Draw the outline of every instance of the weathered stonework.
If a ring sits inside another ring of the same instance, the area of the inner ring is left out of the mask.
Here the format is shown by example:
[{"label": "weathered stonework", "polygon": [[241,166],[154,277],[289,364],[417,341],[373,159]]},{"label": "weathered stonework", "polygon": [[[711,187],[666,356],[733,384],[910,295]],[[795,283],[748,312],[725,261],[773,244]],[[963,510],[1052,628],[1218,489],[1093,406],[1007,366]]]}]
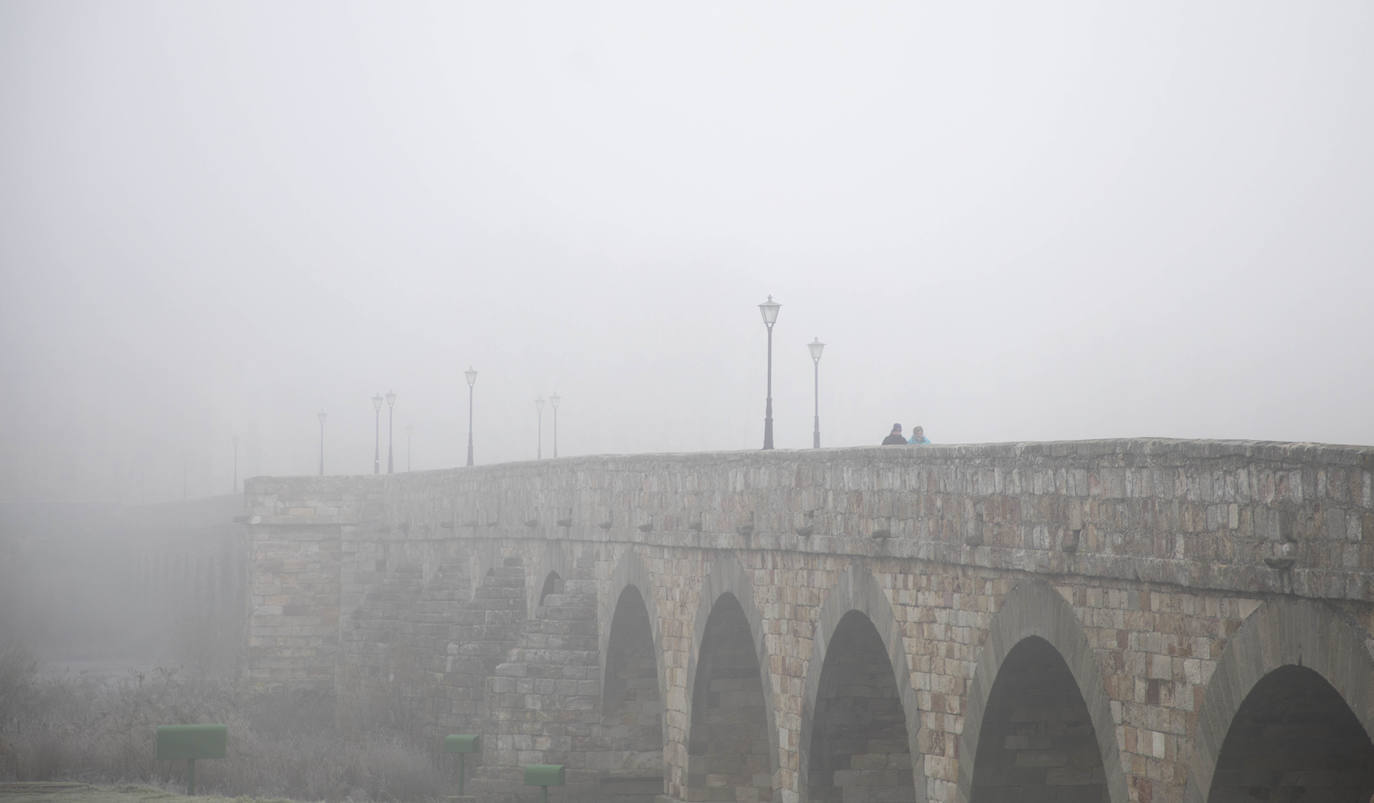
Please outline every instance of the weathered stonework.
[{"label": "weathered stonework", "polygon": [[[1000,800],[1039,792],[1060,800],[1206,800],[1232,718],[1261,716],[1245,697],[1269,672],[1301,662],[1319,682],[1292,675],[1302,695],[1333,687],[1359,726],[1338,733],[1362,760],[1374,719],[1374,449],[1296,444],[1136,440],[1122,441],[587,458],[378,477],[258,479],[249,482],[252,557],[249,678],[260,684],[329,687],[354,700],[391,700],[398,714],[423,719],[426,733],[484,732],[478,783],[485,800],[523,799],[513,774],[520,763],[568,763],[570,800],[612,800],[608,790],[659,772],[665,800]],[[1303,781],[1319,791],[1367,781],[1353,770]],[[1261,770],[1227,759],[1226,779],[1247,778]],[[641,742],[661,733],[661,763]],[[1285,698],[1268,683],[1263,700]],[[614,799],[651,800],[640,790]],[[860,738],[868,725],[883,738]]]}]

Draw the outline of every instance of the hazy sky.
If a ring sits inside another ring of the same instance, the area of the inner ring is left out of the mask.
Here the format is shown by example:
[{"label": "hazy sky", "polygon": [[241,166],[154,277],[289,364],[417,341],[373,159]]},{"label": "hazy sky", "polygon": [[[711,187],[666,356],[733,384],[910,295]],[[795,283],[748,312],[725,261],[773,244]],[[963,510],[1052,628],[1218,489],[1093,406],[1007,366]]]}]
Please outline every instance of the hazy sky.
[{"label": "hazy sky", "polygon": [[[373,393],[394,390],[397,469],[461,466],[467,443],[467,366],[476,367],[475,445],[478,464],[534,458],[537,395],[559,392],[559,455],[749,449],[762,445],[767,335],[756,306],[771,294],[783,305],[774,333],[775,440],[779,449],[811,446],[814,336],[828,344],[819,369],[823,444],[876,444],[896,420],[943,443],[1140,436],[1374,442],[1374,5],[1365,0],[1107,3],[1009,2],[147,2],[0,1],[0,374],[6,379],[0,438],[0,498],[151,500],[229,492],[237,434],[240,476],[316,472],[319,410],[326,409],[326,471],[370,473],[374,446]],[[544,456],[552,454],[552,413],[544,409]]]}]

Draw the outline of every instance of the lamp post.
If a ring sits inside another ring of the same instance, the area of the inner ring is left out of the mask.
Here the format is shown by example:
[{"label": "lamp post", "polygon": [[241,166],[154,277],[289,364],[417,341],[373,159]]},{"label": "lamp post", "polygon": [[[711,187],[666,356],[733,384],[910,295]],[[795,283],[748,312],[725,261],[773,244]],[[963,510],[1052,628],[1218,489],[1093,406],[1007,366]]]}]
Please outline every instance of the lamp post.
[{"label": "lamp post", "polygon": [[818,368],[824,345],[816,336],[808,346],[814,365],[814,386],[815,412],[813,436],[813,448],[820,448],[820,441],[818,395]]},{"label": "lamp post", "polygon": [[409,423],[406,425],[407,443],[407,464],[406,471],[410,472],[412,468],[411,458],[412,452],[413,428],[413,424]]},{"label": "lamp post", "polygon": [[769,450],[773,449],[773,427],[771,385],[772,363],[772,331],[781,305],[773,300],[770,294],[766,302],[758,305],[768,334],[767,365],[767,393],[765,413],[764,443],[762,449]]},{"label": "lamp post", "polygon": [[396,399],[396,394],[390,390],[386,396],[389,412],[388,458],[388,474],[393,474],[394,459],[394,407]]},{"label": "lamp post", "polygon": [[552,410],[553,422],[553,457],[557,459],[558,453],[557,415],[558,406],[561,400],[560,396],[555,393],[549,399]]},{"label": "lamp post", "polygon": [[465,376],[469,389],[469,427],[466,466],[473,466],[473,444],[472,427],[473,419],[472,415],[473,403],[473,390],[477,376],[477,372],[471,367],[465,372]]},{"label": "lamp post", "polygon": [[237,435],[232,435],[234,453],[232,493],[238,493],[238,483],[237,479],[238,471],[238,447],[239,439]]},{"label": "lamp post", "polygon": [[380,473],[379,432],[380,411],[383,400],[383,398],[380,393],[373,396],[372,401],[374,408],[374,471],[374,475]]},{"label": "lamp post", "polygon": [[319,475],[323,477],[324,471],[324,435],[326,416],[325,410],[320,410],[317,414],[320,427],[319,465]]},{"label": "lamp post", "polygon": [[537,455],[537,459],[542,459],[542,412],[545,402],[544,398],[541,396],[536,398],[535,403],[538,416],[538,432]]}]

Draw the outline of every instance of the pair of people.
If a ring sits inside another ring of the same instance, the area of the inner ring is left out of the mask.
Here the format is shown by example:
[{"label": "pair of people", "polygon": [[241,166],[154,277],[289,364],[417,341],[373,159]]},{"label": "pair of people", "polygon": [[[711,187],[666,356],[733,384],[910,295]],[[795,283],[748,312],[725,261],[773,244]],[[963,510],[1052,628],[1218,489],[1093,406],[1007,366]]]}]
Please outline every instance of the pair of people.
[{"label": "pair of people", "polygon": [[902,435],[902,427],[900,423],[894,423],[891,431],[887,437],[882,441],[882,445],[926,445],[932,443],[925,437],[923,427],[919,425],[914,428],[912,436],[909,441]]}]

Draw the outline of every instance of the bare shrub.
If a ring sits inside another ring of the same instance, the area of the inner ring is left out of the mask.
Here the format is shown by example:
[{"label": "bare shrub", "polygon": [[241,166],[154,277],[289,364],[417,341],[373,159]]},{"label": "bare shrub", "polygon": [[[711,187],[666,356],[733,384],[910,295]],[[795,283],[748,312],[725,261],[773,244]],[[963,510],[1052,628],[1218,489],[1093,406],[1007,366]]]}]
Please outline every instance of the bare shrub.
[{"label": "bare shrub", "polygon": [[202,678],[189,678],[174,670],[160,669],[110,681],[68,676],[45,679],[22,673],[25,704],[0,723],[0,780],[79,780],[89,782],[185,782],[185,762],[156,761],[154,732],[159,725],[218,722],[229,726],[229,758],[196,762],[197,791],[228,796],[272,796],[304,800],[431,801],[442,796],[445,778],[423,746],[397,732],[344,733],[333,727],[333,695],[308,691],[251,694],[229,683]]},{"label": "bare shrub", "polygon": [[24,645],[14,638],[0,642],[0,779],[12,772],[10,768],[19,760],[20,736],[36,704],[34,697],[34,683],[38,664]]},{"label": "bare shrub", "polygon": [[285,739],[273,740],[253,738],[249,741],[240,740],[235,749],[231,772],[229,788],[252,788],[254,793],[309,800],[344,800],[411,801],[436,799],[442,792],[443,776],[421,749],[393,735],[379,735],[349,739],[330,733],[295,734]]},{"label": "bare shrub", "polygon": [[0,643],[0,740],[9,728],[22,718],[29,703],[38,662],[19,640],[7,639]]}]

